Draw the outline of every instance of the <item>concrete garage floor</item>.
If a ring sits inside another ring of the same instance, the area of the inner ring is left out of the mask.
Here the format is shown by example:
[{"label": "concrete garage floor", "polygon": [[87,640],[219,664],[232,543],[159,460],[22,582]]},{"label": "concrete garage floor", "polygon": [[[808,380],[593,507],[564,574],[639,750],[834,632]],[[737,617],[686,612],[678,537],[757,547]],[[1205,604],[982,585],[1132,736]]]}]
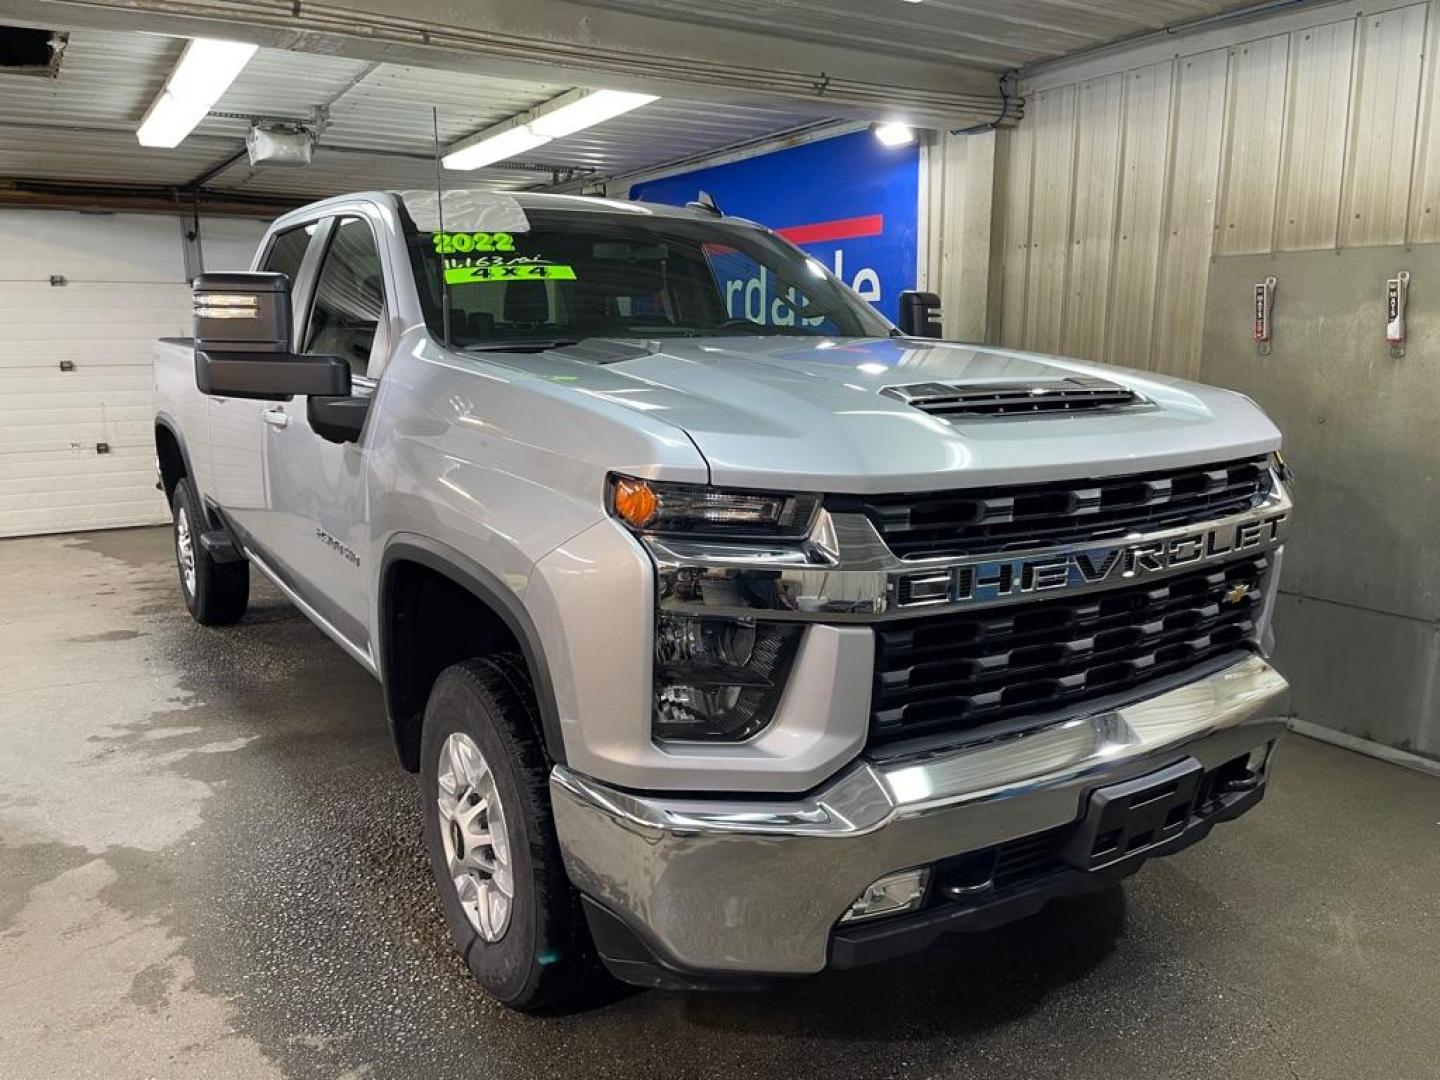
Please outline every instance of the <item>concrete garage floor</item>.
[{"label": "concrete garage floor", "polygon": [[378,686],[276,594],[261,587],[243,624],[218,632],[192,625],[178,598],[166,529],[0,541],[0,1077],[544,1077],[1032,1077],[1419,1078],[1440,1076],[1440,781],[1295,737],[1285,743],[1270,797],[1254,814],[1179,857],[1151,864],[1128,884],[989,935],[953,938],[924,956],[875,969],[790,983],[765,995],[636,994],[586,1014],[545,1020],[510,1015],[477,992],[447,944],[421,849],[418,794],[389,747]]}]

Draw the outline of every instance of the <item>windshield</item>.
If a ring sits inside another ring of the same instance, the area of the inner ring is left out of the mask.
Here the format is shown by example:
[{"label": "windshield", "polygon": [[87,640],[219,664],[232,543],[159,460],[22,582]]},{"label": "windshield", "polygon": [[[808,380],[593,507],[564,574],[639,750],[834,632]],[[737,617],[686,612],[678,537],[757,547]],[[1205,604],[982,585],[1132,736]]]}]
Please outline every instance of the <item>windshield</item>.
[{"label": "windshield", "polygon": [[817,262],[783,240],[756,227],[720,220],[713,222],[600,212],[526,210],[527,232],[421,232],[409,227],[409,244],[428,327],[437,340],[443,336],[442,279],[449,291],[451,345],[460,348],[503,347],[507,344],[551,344],[593,337],[652,338],[738,334],[868,337],[888,335],[891,325]]}]

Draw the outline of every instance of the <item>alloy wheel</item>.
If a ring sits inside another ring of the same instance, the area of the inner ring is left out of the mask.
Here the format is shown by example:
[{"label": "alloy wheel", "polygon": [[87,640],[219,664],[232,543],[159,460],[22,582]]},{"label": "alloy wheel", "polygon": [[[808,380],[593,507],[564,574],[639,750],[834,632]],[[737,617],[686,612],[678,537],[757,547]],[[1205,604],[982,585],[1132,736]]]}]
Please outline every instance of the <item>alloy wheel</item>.
[{"label": "alloy wheel", "polygon": [[186,510],[182,505],[178,511],[176,521],[176,545],[183,585],[187,595],[194,596],[196,587],[196,563],[193,539]]},{"label": "alloy wheel", "polygon": [[441,750],[438,772],[437,810],[449,873],[461,906],[474,930],[487,942],[498,942],[508,929],[514,900],[514,886],[505,816],[493,774],[477,743],[463,731],[450,734]]}]

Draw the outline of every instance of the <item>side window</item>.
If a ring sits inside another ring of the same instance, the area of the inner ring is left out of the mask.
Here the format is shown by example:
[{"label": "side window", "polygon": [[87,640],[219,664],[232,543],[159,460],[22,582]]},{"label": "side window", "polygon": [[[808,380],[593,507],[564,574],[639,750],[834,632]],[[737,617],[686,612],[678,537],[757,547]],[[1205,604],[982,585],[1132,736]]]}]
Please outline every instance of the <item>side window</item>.
[{"label": "side window", "polygon": [[384,312],[384,281],[379,253],[371,228],[364,219],[342,218],[333,231],[316,285],[303,351],[340,356],[350,364],[353,375],[366,376],[378,328]]},{"label": "side window", "polygon": [[301,265],[315,227],[311,224],[290,229],[275,235],[260,267],[263,271],[284,273],[289,279],[293,290]]}]

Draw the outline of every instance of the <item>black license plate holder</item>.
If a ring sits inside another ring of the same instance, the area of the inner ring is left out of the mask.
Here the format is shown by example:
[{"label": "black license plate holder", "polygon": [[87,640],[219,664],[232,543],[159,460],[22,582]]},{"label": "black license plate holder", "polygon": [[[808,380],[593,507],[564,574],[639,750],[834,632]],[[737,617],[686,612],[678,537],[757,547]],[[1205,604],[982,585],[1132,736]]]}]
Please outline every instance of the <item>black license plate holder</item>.
[{"label": "black license plate holder", "polygon": [[1161,770],[1127,781],[1098,788],[1089,797],[1086,810],[1065,848],[1064,857],[1069,864],[1086,871],[1100,870],[1130,858],[1138,858],[1183,835],[1192,814],[1203,774],[1202,765],[1191,757]]}]

